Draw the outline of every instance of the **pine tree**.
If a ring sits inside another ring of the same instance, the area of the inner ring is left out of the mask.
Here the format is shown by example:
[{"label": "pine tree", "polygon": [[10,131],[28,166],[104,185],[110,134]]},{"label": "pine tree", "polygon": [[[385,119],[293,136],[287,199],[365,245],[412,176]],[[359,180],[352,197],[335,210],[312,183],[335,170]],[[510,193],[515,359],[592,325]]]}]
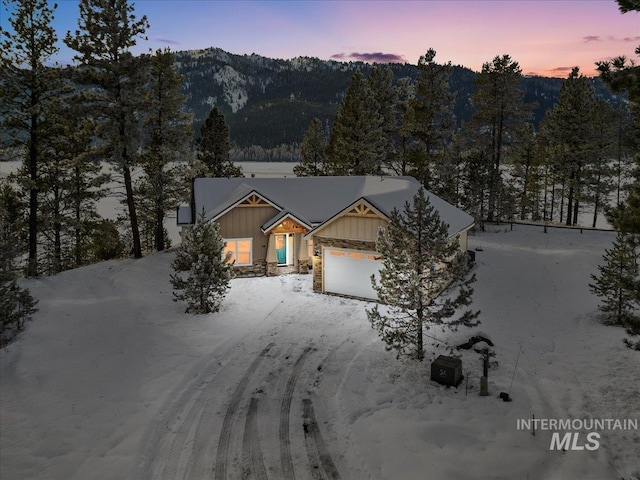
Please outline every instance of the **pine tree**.
[{"label": "pine tree", "polygon": [[450,89],[449,80],[451,73],[452,67],[450,62],[441,65],[435,62],[436,51],[430,48],[426,54],[421,56],[418,63],[419,74],[417,81],[413,102],[414,122],[412,133],[419,142],[421,148],[413,164],[413,176],[421,182],[424,187],[438,195],[450,189],[451,174],[449,158],[446,151],[452,142],[456,121],[453,111],[454,103],[454,96]]},{"label": "pine tree", "polygon": [[587,78],[580,74],[578,68],[574,68],[568,78],[561,87],[558,103],[545,115],[542,128],[546,130],[551,142],[555,143],[563,154],[560,158],[559,166],[563,176],[563,189],[566,194],[566,225],[573,225],[577,223],[579,209],[584,191],[585,176],[585,170],[594,157],[596,101],[595,94],[593,87]]},{"label": "pine tree", "polygon": [[80,4],[79,28],[74,35],[67,31],[64,43],[78,54],[73,59],[79,63],[77,82],[90,88],[83,90],[85,103],[94,109],[95,116],[101,120],[97,134],[100,147],[99,153],[105,157],[122,177],[125,190],[125,199],[133,246],[133,256],[140,259],[142,252],[132,176],[132,168],[137,164],[141,143],[141,135],[138,118],[145,98],[145,57],[133,57],[130,50],[149,27],[146,16],[136,19],[134,12],[134,4],[124,0],[83,0]]},{"label": "pine tree", "polygon": [[603,312],[606,321],[611,324],[626,327],[632,335],[640,334],[640,282],[638,278],[640,271],[640,235],[626,234],[619,231],[611,249],[605,251],[604,259],[605,263],[598,267],[599,275],[591,275],[593,282],[590,286],[591,292],[603,299],[598,308]]},{"label": "pine tree", "polygon": [[16,263],[21,253],[20,244],[20,204],[17,192],[10,186],[2,181],[0,185],[0,346],[10,342],[23,330],[25,321],[36,311],[35,302],[28,289],[21,288],[17,282],[17,267]]},{"label": "pine tree", "polygon": [[327,174],[332,175],[374,175],[380,173],[385,154],[384,146],[385,140],[383,125],[383,121],[378,104],[369,85],[361,72],[357,71],[353,76],[349,87],[336,115],[334,122],[330,140],[329,158],[327,164]]},{"label": "pine tree", "polygon": [[379,283],[372,276],[372,283],[380,301],[387,306],[387,314],[381,313],[378,305],[367,311],[368,319],[387,345],[387,349],[395,349],[398,356],[406,355],[419,360],[424,359],[423,328],[438,325],[444,325],[453,329],[460,325],[473,326],[479,323],[476,319],[479,313],[468,310],[454,318],[459,310],[470,305],[473,291],[471,285],[475,280],[475,275],[468,276],[470,267],[468,256],[460,251],[458,241],[449,239],[448,226],[440,218],[438,213],[425,195],[424,189],[420,189],[413,199],[412,204],[406,203],[402,213],[395,209],[390,216],[390,223],[379,233],[376,243],[376,251],[384,258]]},{"label": "pine tree", "polygon": [[328,146],[325,131],[321,122],[318,118],[314,118],[308,128],[304,135],[301,147],[302,153],[302,159],[300,163],[294,167],[293,171],[296,176],[319,176],[325,174],[326,151]]},{"label": "pine tree", "polygon": [[85,115],[74,89],[70,89],[53,102],[55,108],[51,114],[46,131],[50,140],[46,143],[45,154],[40,170],[41,199],[39,209],[39,219],[41,235],[41,242],[44,247],[41,262],[43,270],[50,275],[85,264],[90,260],[89,245],[89,234],[94,222],[98,219],[97,202],[105,193],[101,186],[110,178],[101,172],[101,165],[93,155],[92,143],[95,130],[94,121]]},{"label": "pine tree", "polygon": [[12,32],[0,28],[0,69],[2,73],[0,84],[0,118],[3,126],[9,133],[8,138],[12,147],[20,148],[24,155],[24,168],[21,182],[29,196],[28,251],[27,275],[35,277],[38,273],[38,213],[40,188],[39,181],[39,167],[44,158],[43,143],[47,138],[43,133],[44,125],[47,121],[46,111],[52,99],[56,98],[61,85],[54,68],[46,66],[46,62],[59,50],[56,46],[57,37],[52,25],[55,6],[51,8],[46,0],[19,0],[12,3],[15,8],[8,17]]},{"label": "pine tree", "polygon": [[392,141],[392,150],[393,154],[391,158],[387,158],[385,166],[397,175],[402,176],[409,175],[411,171],[411,166],[417,164],[418,150],[417,143],[413,135],[415,124],[414,98],[415,94],[415,88],[410,79],[405,77],[398,80],[395,90],[395,103],[392,105],[393,113],[392,119],[395,123],[390,134],[388,134],[388,141]]},{"label": "pine tree", "polygon": [[391,164],[398,154],[398,147],[397,143],[398,135],[399,122],[398,113],[399,91],[394,85],[394,75],[392,69],[388,66],[374,65],[370,71],[366,80],[376,102],[379,110],[379,114],[382,122],[382,132],[383,136],[382,147],[382,159],[383,165]]},{"label": "pine tree", "polygon": [[[171,280],[174,290],[173,294],[176,301],[185,301],[187,305],[187,312],[204,314],[218,311],[229,287],[229,282],[232,276],[233,270],[230,253],[224,254],[225,244],[219,232],[219,225],[215,222],[206,222],[204,210],[200,215],[195,225],[187,231],[171,265],[176,273],[171,275]],[[186,278],[182,272],[187,272]]]},{"label": "pine tree", "polygon": [[139,194],[143,237],[152,237],[147,247],[160,251],[165,249],[167,234],[164,223],[168,211],[176,207],[182,197],[183,191],[184,162],[192,132],[192,116],[185,111],[186,96],[181,94],[183,78],[175,69],[174,54],[168,49],[157,51],[149,60],[149,81],[147,106],[144,123],[145,139],[145,147],[141,162],[143,174],[138,183],[136,189]]},{"label": "pine tree", "polygon": [[490,174],[489,181],[488,204],[486,212],[486,220],[491,221],[500,220],[500,213],[498,209],[499,189],[503,183],[501,167],[505,161],[505,154],[509,146],[519,140],[522,130],[531,117],[533,105],[524,103],[524,91],[520,90],[520,84],[522,80],[522,72],[519,64],[508,55],[494,57],[492,62],[486,62],[476,80],[476,90],[472,97],[472,103],[476,111],[466,126],[474,146],[485,151],[485,158],[489,161],[488,170]]},{"label": "pine tree", "polygon": [[243,177],[242,168],[234,165],[230,158],[229,154],[231,147],[229,132],[229,128],[222,113],[217,106],[214,106],[205,121],[200,130],[201,135],[197,142],[197,162],[195,169],[194,176],[219,178],[230,177]]}]

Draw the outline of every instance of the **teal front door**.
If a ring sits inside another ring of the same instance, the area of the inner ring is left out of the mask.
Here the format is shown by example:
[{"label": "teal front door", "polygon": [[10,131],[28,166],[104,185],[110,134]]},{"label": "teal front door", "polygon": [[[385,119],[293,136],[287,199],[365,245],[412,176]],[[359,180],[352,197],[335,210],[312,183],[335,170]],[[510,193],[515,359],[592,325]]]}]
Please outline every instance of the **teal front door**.
[{"label": "teal front door", "polygon": [[276,235],[275,241],[276,253],[277,261],[278,265],[286,265],[287,263],[286,239],[286,235]]}]

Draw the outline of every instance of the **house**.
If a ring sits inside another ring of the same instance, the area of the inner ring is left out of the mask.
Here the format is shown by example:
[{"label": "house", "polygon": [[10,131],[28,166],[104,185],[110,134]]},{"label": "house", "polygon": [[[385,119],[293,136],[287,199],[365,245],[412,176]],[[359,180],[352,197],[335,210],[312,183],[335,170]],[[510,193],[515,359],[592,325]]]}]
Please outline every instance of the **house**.
[{"label": "house", "polygon": [[[240,276],[263,275],[277,275],[285,273],[307,273],[312,268],[314,291],[376,300],[377,296],[371,285],[370,275],[378,275],[382,263],[375,251],[375,242],[379,228],[388,224],[391,211],[395,208],[402,209],[407,201],[411,202],[421,185],[411,177],[350,176],[345,177],[239,178],[198,178],[194,179],[191,206],[179,206],[177,221],[184,229],[195,223],[198,214],[204,210],[206,221],[219,221],[221,234],[226,242],[226,249],[235,261],[236,273]],[[467,250],[467,232],[475,223],[471,216],[427,191],[430,202],[438,210],[442,220],[448,224],[450,237],[458,236],[462,251]]]}]

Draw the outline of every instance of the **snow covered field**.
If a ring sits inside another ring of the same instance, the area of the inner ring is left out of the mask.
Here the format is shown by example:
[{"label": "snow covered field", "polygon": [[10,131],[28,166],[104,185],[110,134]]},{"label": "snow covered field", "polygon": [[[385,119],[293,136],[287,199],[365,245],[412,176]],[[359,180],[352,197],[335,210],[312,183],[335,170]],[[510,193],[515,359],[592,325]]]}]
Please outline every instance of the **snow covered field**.
[{"label": "snow covered field", "polygon": [[[364,302],[312,293],[311,274],[234,280],[221,313],[207,316],[184,315],[184,306],[172,301],[168,278],[172,253],[158,253],[139,260],[113,261],[25,282],[39,302],[39,311],[17,342],[0,352],[0,478],[4,480],[183,479],[225,478],[316,479],[640,479],[640,432],[636,430],[602,430],[596,451],[550,451],[551,431],[530,432],[517,429],[517,419],[638,419],[640,415],[640,355],[622,346],[623,331],[596,322],[597,300],[588,294],[589,277],[613,239],[613,233],[573,231],[519,226],[500,228],[470,237],[470,247],[477,250],[475,307],[482,310],[480,327],[453,332],[429,329],[428,356],[422,365],[395,359],[367,323]],[[455,390],[429,380],[429,364],[438,354],[448,354],[444,344],[458,345],[480,331],[496,344],[489,374],[489,397],[479,397],[480,355],[472,350],[460,350],[466,380]],[[509,403],[497,397],[509,389],[520,351]]]}]

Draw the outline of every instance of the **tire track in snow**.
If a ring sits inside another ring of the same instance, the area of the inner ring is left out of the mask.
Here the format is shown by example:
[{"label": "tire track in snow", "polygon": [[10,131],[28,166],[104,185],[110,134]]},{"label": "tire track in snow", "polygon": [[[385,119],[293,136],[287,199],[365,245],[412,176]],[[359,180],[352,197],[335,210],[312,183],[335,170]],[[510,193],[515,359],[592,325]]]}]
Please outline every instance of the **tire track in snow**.
[{"label": "tire track in snow", "polygon": [[258,480],[267,480],[267,475],[259,437],[257,417],[258,407],[258,398],[252,397],[247,414],[243,439],[243,468],[242,479],[254,478]]},{"label": "tire track in snow", "polygon": [[[313,462],[319,459],[319,463],[322,467],[327,477],[332,480],[338,480],[341,478],[320,431],[317,423],[313,406],[311,399],[303,399],[303,410],[305,443],[312,470],[312,474],[315,469]],[[314,448],[309,444],[313,443]],[[310,439],[312,442],[307,441]]]},{"label": "tire track in snow", "polygon": [[[196,429],[204,410],[203,403],[213,385],[213,379],[223,368],[214,357],[213,362],[209,359],[199,363],[185,377],[190,378],[198,372],[195,382],[199,387],[195,389],[182,386],[175,390],[182,389],[182,393],[173,395],[171,397],[177,396],[178,400],[168,410],[166,417],[168,421],[148,431],[143,444],[151,443],[155,438],[162,438],[153,451],[153,456],[144,466],[144,470],[140,478],[151,479],[173,480],[182,477],[180,466],[188,463],[190,451],[186,448],[186,444],[193,441]],[[164,432],[159,428],[170,429],[169,422],[178,418],[179,422],[169,434]]]},{"label": "tire track in snow", "polygon": [[302,353],[296,361],[294,365],[293,370],[286,385],[284,395],[281,403],[279,435],[281,452],[281,461],[283,472],[283,480],[295,480],[295,475],[291,455],[291,448],[289,432],[289,428],[290,418],[289,418],[293,394],[297,380],[306,358],[313,347],[311,343]]},{"label": "tire track in snow", "polygon": [[227,462],[233,418],[251,377],[267,353],[276,344],[272,342],[256,357],[243,376],[237,386],[235,390],[225,415],[219,439],[218,448],[215,466],[215,480],[225,480],[227,476]]}]

